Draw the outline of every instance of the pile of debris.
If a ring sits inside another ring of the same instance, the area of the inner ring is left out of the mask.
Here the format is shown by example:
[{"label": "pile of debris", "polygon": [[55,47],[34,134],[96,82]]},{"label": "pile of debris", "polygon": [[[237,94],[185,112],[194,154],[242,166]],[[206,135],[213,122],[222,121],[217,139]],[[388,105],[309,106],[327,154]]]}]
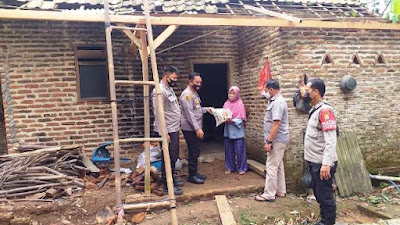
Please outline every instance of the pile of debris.
[{"label": "pile of debris", "polygon": [[20,153],[0,156],[0,198],[7,199],[18,197],[23,197],[34,194],[39,195],[43,198],[49,197],[56,198],[66,195],[71,195],[73,190],[85,187],[84,182],[82,178],[88,173],[95,172],[99,172],[98,168],[94,166],[90,160],[83,153],[81,149],[77,144],[72,146],[48,148]]}]

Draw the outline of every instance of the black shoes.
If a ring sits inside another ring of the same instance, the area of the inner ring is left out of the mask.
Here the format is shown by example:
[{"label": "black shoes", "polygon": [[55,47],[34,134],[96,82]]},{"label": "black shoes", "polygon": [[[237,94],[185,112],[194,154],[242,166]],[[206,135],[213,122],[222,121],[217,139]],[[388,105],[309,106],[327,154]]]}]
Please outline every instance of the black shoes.
[{"label": "black shoes", "polygon": [[[183,193],[183,189],[179,187],[174,187],[174,194],[177,195],[182,195]],[[166,187],[164,187],[164,190],[163,190],[165,194],[168,194],[168,188]]]},{"label": "black shoes", "polygon": [[183,186],[185,182],[180,180],[174,180],[174,186],[177,187],[182,187]]},{"label": "black shoes", "polygon": [[188,183],[189,182],[196,184],[203,184],[205,180],[200,177],[201,176],[195,175],[194,176],[190,176],[188,179]]},{"label": "black shoes", "polygon": [[196,175],[194,175],[200,178],[201,179],[206,180],[207,178],[207,176],[206,175],[198,174]]},{"label": "black shoes", "polygon": [[335,219],[328,219],[324,220],[326,219],[321,219],[320,221],[315,224],[316,225],[334,225],[335,223]]}]

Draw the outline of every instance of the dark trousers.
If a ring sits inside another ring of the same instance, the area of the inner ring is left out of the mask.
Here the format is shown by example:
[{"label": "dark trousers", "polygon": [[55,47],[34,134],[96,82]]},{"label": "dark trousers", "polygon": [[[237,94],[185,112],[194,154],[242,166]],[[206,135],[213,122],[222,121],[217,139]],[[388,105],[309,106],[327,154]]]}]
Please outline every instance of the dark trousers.
[{"label": "dark trousers", "polygon": [[320,180],[320,171],[322,164],[318,164],[309,162],[309,165],[312,176],[313,182],[313,191],[317,201],[320,206],[320,211],[321,219],[324,223],[329,224],[334,224],[336,219],[336,205],[335,200],[333,194],[333,189],[332,185],[335,172],[337,168],[337,162],[332,166],[330,170],[331,178],[327,180]]},{"label": "dark trousers", "polygon": [[[175,169],[175,165],[177,160],[179,156],[179,131],[171,133],[167,134],[170,136],[169,151],[170,158],[171,164],[172,174],[174,177]],[[161,179],[165,186],[166,184],[166,179],[165,164],[164,157],[162,157],[162,165],[161,172],[162,174]]]},{"label": "dark trousers", "polygon": [[182,131],[188,147],[188,161],[189,173],[189,177],[193,176],[197,174],[198,163],[198,159],[200,155],[200,147],[201,143],[199,138],[197,136],[195,131]]}]

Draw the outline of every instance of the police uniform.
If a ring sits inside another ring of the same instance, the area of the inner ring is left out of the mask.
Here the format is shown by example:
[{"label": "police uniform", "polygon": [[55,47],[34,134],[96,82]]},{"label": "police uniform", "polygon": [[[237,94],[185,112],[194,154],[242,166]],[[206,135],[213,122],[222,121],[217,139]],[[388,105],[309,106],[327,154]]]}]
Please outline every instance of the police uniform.
[{"label": "police uniform", "polygon": [[[304,142],[304,158],[309,164],[309,168],[312,174],[313,186],[313,190],[320,207],[321,221],[325,224],[334,224],[336,219],[336,204],[333,195],[332,181],[337,167],[337,155],[336,151],[337,133],[336,115],[332,107],[325,102],[320,102],[311,109]],[[329,180],[320,180],[320,170],[322,165],[328,165],[332,168],[330,170],[331,176]]]},{"label": "police uniform", "polygon": [[[162,81],[160,81],[160,87],[166,125],[166,129],[169,136],[170,136],[169,151],[170,156],[172,173],[174,174],[175,170],[175,164],[179,156],[179,133],[180,127],[181,113],[178,100],[175,94],[173,89]],[[154,132],[157,132],[161,137],[161,132],[159,128],[159,124],[158,107],[155,89],[152,91],[153,109],[155,119],[154,124]],[[162,181],[166,184],[165,168],[164,157],[162,157]]]},{"label": "police uniform", "polygon": [[189,85],[182,93],[180,97],[181,109],[182,113],[181,122],[181,128],[185,139],[187,143],[189,156],[188,158],[189,164],[189,177],[197,175],[198,158],[200,154],[200,139],[197,137],[196,132],[197,130],[202,129],[203,115],[207,110],[201,107],[201,101],[199,96],[197,92],[192,92]]}]

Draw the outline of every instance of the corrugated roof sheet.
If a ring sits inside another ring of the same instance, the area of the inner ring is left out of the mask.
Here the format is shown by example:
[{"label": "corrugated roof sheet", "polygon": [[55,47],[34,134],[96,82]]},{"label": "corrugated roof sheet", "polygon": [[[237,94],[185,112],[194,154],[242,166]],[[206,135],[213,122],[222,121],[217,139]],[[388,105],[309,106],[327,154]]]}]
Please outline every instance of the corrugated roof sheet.
[{"label": "corrugated roof sheet", "polygon": [[[267,9],[273,11],[290,15],[301,18],[328,18],[337,19],[350,18],[355,19],[359,18],[366,19],[377,19],[378,17],[368,11],[355,0],[149,0],[152,14],[199,14],[204,13],[211,14],[234,15],[267,16],[250,10],[246,10],[243,6],[245,4]],[[103,13],[103,0],[5,0],[0,3],[0,8],[8,8],[34,10],[54,10],[81,13],[83,12],[92,14]],[[143,14],[142,0],[109,0],[111,13],[116,14]]]}]

